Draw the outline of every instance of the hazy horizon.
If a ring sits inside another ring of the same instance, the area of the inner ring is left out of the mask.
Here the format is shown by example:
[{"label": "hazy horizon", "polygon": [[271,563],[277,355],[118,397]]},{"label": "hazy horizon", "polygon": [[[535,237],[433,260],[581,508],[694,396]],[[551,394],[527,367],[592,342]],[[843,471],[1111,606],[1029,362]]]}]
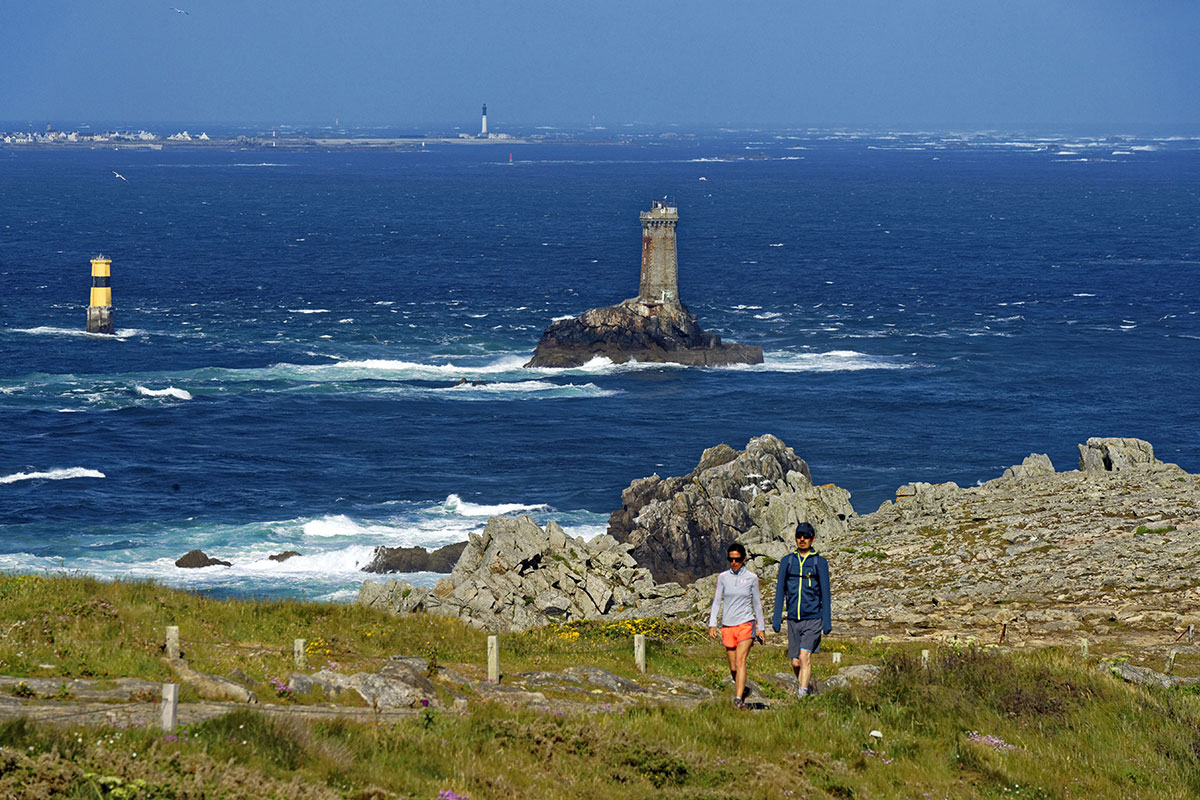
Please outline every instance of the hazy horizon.
[{"label": "hazy horizon", "polygon": [[487,102],[491,127],[643,127],[838,128],[933,130],[1146,126],[1157,129],[1200,128],[1200,4],[1174,0],[1164,2],[985,0],[968,6],[943,0],[904,4],[867,0],[840,5],[695,2],[685,8],[619,0],[590,8],[537,0],[513,8],[465,0],[426,6],[366,0],[346,10],[312,0],[261,0],[250,5],[220,0],[178,6],[134,0],[89,4],[52,0],[23,6],[0,31],[0,68],[7,77],[0,116],[27,124],[77,120],[104,123],[320,126],[477,130],[480,105]]}]

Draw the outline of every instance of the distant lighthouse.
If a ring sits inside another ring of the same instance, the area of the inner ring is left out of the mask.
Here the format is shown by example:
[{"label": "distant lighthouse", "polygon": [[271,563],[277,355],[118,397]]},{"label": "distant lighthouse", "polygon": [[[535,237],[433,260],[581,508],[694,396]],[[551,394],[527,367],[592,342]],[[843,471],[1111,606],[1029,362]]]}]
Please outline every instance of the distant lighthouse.
[{"label": "distant lighthouse", "polygon": [[482,117],[480,137],[482,138],[486,138],[488,134],[487,123],[487,108],[486,104],[483,104],[482,109]]},{"label": "distant lighthouse", "polygon": [[87,316],[87,332],[112,335],[115,331],[110,279],[111,275],[111,259],[99,255],[91,260],[92,285]]}]

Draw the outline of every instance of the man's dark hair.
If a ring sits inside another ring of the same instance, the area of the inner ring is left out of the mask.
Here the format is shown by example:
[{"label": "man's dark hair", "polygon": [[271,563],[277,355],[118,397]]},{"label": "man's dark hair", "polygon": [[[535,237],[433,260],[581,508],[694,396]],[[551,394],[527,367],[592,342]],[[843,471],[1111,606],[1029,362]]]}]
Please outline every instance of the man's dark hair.
[{"label": "man's dark hair", "polygon": [[745,559],[746,555],[746,549],[740,542],[733,542],[728,545],[727,550],[727,554],[736,552],[740,556]]}]

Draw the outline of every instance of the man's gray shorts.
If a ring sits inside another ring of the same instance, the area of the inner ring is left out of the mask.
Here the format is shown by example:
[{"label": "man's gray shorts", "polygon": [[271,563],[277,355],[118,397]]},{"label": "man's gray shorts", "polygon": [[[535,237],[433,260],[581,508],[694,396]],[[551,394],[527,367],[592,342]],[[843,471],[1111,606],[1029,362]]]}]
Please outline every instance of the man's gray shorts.
[{"label": "man's gray shorts", "polygon": [[788,654],[790,659],[799,659],[801,650],[805,650],[811,653],[819,652],[819,648],[822,635],[822,621],[817,619],[803,620],[789,620],[787,621],[788,641]]}]

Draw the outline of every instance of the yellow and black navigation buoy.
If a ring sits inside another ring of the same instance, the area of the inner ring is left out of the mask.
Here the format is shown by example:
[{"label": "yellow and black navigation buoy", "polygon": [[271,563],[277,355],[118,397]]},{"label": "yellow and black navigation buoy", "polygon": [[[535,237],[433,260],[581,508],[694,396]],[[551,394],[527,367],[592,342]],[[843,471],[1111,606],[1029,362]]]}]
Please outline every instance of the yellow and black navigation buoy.
[{"label": "yellow and black navigation buoy", "polygon": [[111,260],[100,254],[91,260],[92,285],[87,317],[87,332],[113,335],[115,331],[110,279],[111,279]]}]

